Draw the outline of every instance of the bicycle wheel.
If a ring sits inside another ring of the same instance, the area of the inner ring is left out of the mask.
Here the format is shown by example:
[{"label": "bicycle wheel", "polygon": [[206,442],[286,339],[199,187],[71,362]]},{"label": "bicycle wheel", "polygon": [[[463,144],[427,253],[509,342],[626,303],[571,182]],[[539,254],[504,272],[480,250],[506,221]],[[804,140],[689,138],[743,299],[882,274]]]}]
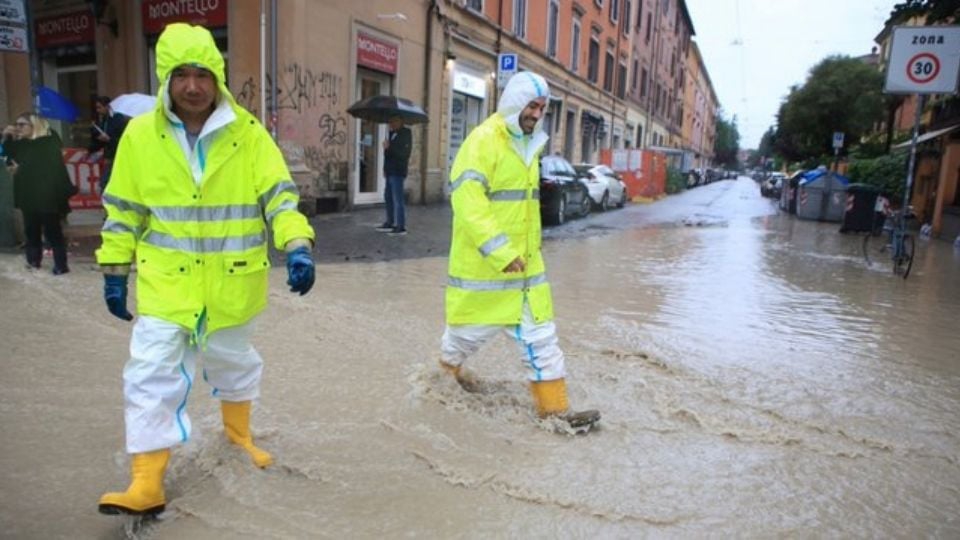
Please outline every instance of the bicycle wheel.
[{"label": "bicycle wheel", "polygon": [[869,233],[864,236],[862,247],[863,255],[868,266],[883,260],[889,258],[889,246],[886,235],[881,235],[875,236]]},{"label": "bicycle wheel", "polygon": [[914,256],[915,245],[912,236],[905,233],[902,237],[902,246],[894,260],[894,273],[904,279],[907,278],[911,269]]}]

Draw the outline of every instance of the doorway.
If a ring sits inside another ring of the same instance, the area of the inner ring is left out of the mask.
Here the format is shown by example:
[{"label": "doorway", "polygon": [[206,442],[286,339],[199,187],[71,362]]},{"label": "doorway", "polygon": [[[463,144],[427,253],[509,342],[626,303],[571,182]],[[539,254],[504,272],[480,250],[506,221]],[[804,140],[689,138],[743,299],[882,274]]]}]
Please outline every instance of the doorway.
[{"label": "doorway", "polygon": [[[357,172],[353,195],[353,204],[373,204],[383,202],[383,193],[385,179],[382,173],[383,159],[382,145],[386,132],[386,124],[357,119],[356,161],[355,168]],[[377,95],[391,95],[391,78],[387,75],[358,68],[356,93],[358,100]]]}]

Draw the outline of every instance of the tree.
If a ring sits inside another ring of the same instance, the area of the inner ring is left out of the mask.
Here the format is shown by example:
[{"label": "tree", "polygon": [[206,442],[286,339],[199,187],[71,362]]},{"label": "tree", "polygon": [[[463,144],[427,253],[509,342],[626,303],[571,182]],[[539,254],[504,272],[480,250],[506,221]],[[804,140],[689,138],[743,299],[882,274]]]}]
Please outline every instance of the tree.
[{"label": "tree", "polygon": [[740,137],[736,122],[736,117],[729,121],[725,119],[722,112],[718,112],[714,150],[715,160],[716,164],[729,169],[734,169],[738,168],[738,156]]},{"label": "tree", "polygon": [[789,161],[800,161],[832,155],[832,133],[843,132],[848,145],[858,140],[871,130],[874,123],[883,119],[886,99],[882,92],[882,76],[875,68],[856,59],[845,56],[831,56],[823,60],[811,69],[809,76],[803,85],[792,87],[777,115],[778,123],[774,145],[778,152]]},{"label": "tree", "polygon": [[912,18],[925,16],[926,25],[941,22],[949,22],[960,17],[960,3],[956,0],[907,0],[895,5],[888,19],[885,24],[889,26],[904,22]]}]

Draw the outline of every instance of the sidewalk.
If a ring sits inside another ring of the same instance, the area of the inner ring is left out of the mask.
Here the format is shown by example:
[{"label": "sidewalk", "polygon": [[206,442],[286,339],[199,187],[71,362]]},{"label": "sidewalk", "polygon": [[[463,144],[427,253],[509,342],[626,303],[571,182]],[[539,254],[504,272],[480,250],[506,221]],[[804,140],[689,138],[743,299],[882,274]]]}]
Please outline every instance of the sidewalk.
[{"label": "sidewalk", "polygon": [[[364,207],[347,212],[319,215],[309,219],[316,232],[316,243],[315,256],[317,261],[329,263],[352,261],[374,262],[434,256],[446,256],[449,250],[451,213],[448,202],[425,205],[410,205],[406,206],[407,235],[395,237],[373,230],[385,220],[383,205]],[[69,215],[66,233],[69,244],[70,260],[78,262],[93,262],[95,250],[100,246],[100,231],[103,220],[103,211],[99,209],[86,210],[75,210]],[[280,261],[274,256],[274,264]]]}]

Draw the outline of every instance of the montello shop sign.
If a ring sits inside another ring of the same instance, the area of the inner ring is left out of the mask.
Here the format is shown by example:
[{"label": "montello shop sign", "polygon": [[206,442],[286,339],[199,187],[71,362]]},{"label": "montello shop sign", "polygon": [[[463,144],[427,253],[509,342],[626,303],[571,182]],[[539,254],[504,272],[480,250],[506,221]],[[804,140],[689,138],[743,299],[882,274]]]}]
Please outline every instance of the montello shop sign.
[{"label": "montello shop sign", "polygon": [[381,40],[363,32],[358,32],[356,53],[358,65],[390,74],[395,74],[397,70],[398,47],[394,44]]},{"label": "montello shop sign", "polygon": [[95,39],[95,26],[92,13],[88,10],[68,13],[37,19],[35,23],[36,48],[46,48],[93,43]]},{"label": "montello shop sign", "polygon": [[181,22],[208,27],[208,28],[223,27],[227,25],[227,0],[146,0],[141,4],[144,32],[148,34],[159,34],[169,23]]}]

